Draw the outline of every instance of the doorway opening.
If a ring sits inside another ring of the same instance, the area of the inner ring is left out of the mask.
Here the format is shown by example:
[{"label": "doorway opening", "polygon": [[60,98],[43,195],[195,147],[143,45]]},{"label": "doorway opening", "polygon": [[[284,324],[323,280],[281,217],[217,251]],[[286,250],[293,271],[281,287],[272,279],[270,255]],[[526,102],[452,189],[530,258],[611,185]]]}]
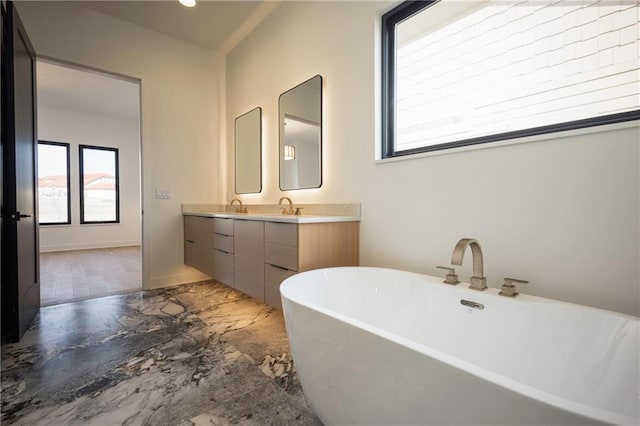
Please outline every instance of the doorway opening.
[{"label": "doorway opening", "polygon": [[38,181],[38,215],[39,221],[41,306],[142,290],[142,184],[140,97],[140,81],[124,77],[49,60],[37,60]]}]

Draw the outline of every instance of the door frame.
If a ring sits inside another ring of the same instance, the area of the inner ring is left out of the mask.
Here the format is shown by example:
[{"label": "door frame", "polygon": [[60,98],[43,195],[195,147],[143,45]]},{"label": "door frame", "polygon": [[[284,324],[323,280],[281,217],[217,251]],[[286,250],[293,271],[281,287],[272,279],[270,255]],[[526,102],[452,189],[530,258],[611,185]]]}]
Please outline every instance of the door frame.
[{"label": "door frame", "polygon": [[113,78],[137,84],[138,88],[139,110],[138,114],[139,126],[138,151],[138,158],[140,166],[139,178],[140,192],[139,191],[141,209],[140,214],[140,232],[142,271],[142,285],[140,291],[147,288],[149,269],[148,264],[149,262],[146,248],[145,237],[145,224],[144,207],[145,203],[144,190],[144,170],[143,135],[142,89],[143,82],[141,78],[135,77],[91,66],[68,61],[45,55],[40,55],[36,53],[36,62],[42,62],[64,67],[71,69],[90,73],[109,78]]}]

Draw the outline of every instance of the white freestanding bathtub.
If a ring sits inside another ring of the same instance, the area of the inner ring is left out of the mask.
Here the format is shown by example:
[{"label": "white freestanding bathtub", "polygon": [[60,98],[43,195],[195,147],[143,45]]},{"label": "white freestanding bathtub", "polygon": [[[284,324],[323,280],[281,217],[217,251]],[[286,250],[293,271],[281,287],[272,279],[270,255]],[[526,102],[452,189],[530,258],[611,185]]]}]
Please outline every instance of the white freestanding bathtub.
[{"label": "white freestanding bathtub", "polygon": [[312,408],[325,424],[456,424],[527,425],[608,423],[639,425],[639,318],[602,310],[525,295],[512,299],[497,295],[497,288],[481,292],[468,289],[466,284],[451,286],[441,283],[441,278],[382,268],[348,267],[313,270],[290,277],[280,286],[286,323],[292,354],[303,390]]}]

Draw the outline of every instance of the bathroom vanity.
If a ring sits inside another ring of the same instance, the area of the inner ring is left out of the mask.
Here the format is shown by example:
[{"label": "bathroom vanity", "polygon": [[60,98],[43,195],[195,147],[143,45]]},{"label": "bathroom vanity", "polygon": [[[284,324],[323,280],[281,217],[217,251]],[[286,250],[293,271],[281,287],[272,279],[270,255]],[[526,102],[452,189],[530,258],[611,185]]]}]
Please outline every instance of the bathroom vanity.
[{"label": "bathroom vanity", "polygon": [[282,281],[295,273],[324,267],[345,266],[357,266],[359,262],[359,216],[340,216],[318,215],[296,216],[292,215],[189,212],[184,212],[184,262],[217,280],[268,304],[281,308],[279,288]]}]

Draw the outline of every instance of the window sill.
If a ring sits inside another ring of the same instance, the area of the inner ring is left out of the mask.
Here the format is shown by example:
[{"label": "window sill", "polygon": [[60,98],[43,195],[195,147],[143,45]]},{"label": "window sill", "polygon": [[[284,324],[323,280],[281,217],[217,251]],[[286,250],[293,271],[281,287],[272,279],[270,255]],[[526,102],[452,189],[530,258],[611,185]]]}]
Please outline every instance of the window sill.
[{"label": "window sill", "polygon": [[445,155],[477,150],[528,143],[554,140],[582,135],[613,131],[630,128],[638,128],[640,131],[640,120],[617,123],[557,132],[500,141],[472,145],[456,148],[451,148],[421,153],[411,154],[381,159],[380,148],[382,148],[378,142],[378,151],[376,154],[375,163],[380,164],[391,163],[399,161],[412,160],[421,158]]}]

